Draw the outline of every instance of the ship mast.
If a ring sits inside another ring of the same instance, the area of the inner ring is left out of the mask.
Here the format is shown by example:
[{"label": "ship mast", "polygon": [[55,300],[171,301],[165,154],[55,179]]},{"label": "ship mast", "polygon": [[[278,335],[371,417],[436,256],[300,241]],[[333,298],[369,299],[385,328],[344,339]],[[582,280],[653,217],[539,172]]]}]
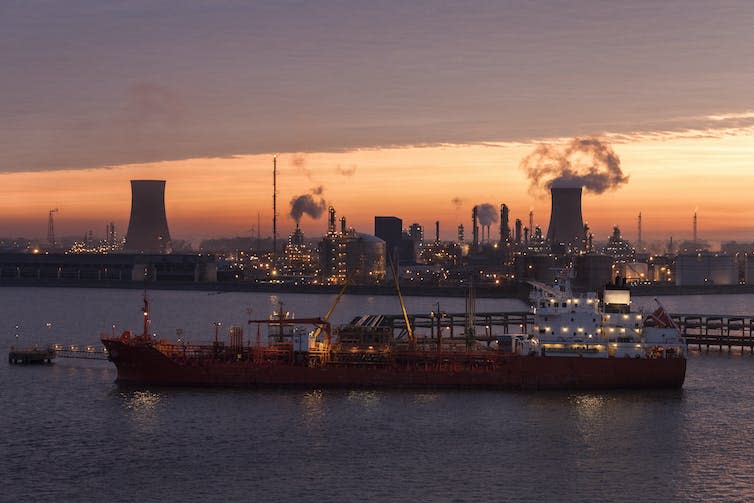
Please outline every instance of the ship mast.
[{"label": "ship mast", "polygon": [[149,303],[147,295],[146,281],[145,283],[143,298],[143,313],[144,321],[143,332],[142,336],[146,339],[150,338],[149,337],[149,330],[151,322],[149,310]]}]

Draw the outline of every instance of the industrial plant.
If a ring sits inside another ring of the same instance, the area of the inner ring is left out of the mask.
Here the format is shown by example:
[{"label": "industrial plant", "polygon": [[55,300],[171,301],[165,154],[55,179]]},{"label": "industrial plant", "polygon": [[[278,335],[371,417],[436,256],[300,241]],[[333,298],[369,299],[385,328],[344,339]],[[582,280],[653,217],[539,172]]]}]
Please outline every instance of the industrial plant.
[{"label": "industrial plant", "polygon": [[[272,237],[261,237],[259,214],[254,236],[204,241],[196,252],[172,241],[166,213],[166,180],[131,180],[131,205],[127,232],[120,238],[113,222],[106,222],[104,239],[97,239],[92,231],[68,245],[55,233],[55,217],[64,214],[59,207],[49,210],[47,242],[0,241],[0,281],[74,282],[78,281],[120,283],[150,280],[177,283],[236,283],[240,285],[315,286],[363,285],[386,286],[396,283],[425,288],[466,288],[471,284],[478,288],[501,288],[534,280],[547,283],[569,270],[576,289],[593,290],[617,277],[630,284],[696,286],[754,284],[754,244],[727,244],[720,253],[711,253],[698,236],[698,216],[695,210],[692,221],[692,240],[674,244],[672,237],[663,253],[650,253],[642,235],[642,214],[637,215],[637,240],[633,245],[616,225],[605,241],[596,242],[581,209],[584,191],[599,192],[625,181],[615,158],[606,155],[605,162],[608,179],[599,174],[581,178],[561,157],[556,164],[567,167],[566,174],[553,171],[545,181],[540,170],[532,180],[542,185],[551,199],[547,230],[536,224],[533,209],[512,221],[513,210],[505,203],[472,205],[468,221],[452,222],[458,234],[455,240],[440,239],[440,221],[435,221],[433,237],[420,222],[406,225],[401,217],[393,215],[374,215],[374,229],[349,228],[345,215],[338,220],[334,206],[326,204],[321,186],[290,200],[290,215],[296,226],[282,247],[278,245],[278,184],[277,157],[273,157]],[[327,213],[327,231],[323,236],[306,238],[302,224],[303,216],[316,220]],[[579,144],[570,148],[584,150],[595,146]],[[557,155],[548,150],[540,155]]]}]

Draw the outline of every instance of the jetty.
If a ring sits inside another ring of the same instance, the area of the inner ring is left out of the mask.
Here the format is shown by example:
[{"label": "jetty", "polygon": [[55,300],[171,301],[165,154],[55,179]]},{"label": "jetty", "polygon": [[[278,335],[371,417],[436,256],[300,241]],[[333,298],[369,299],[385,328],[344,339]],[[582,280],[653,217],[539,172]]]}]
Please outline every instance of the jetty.
[{"label": "jetty", "polygon": [[9,363],[14,364],[40,364],[44,363],[48,364],[52,363],[52,360],[56,357],[56,353],[54,349],[50,347],[42,349],[36,347],[34,348],[25,348],[27,349],[11,347],[9,354]]}]

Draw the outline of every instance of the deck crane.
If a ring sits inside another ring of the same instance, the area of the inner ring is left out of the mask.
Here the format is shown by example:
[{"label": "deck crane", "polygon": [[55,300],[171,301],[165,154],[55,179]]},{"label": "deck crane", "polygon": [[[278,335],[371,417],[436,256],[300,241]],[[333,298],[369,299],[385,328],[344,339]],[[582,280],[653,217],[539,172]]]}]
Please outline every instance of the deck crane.
[{"label": "deck crane", "polygon": [[411,324],[408,315],[404,300],[400,290],[398,271],[394,260],[390,260],[389,254],[388,257],[393,274],[397,293],[401,308],[408,337],[409,349],[414,350],[416,349],[416,338]]}]

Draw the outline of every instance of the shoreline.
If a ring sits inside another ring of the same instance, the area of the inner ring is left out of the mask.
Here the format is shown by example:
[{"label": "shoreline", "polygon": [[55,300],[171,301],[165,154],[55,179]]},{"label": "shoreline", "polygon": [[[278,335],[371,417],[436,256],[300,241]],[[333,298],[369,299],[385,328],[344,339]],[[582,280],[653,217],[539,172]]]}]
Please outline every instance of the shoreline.
[{"label": "shoreline", "polygon": [[[266,292],[328,294],[338,294],[343,286],[331,285],[291,285],[226,282],[211,283],[175,281],[159,281],[148,284],[149,290],[161,290],[223,292]],[[754,284],[737,284],[735,285],[695,285],[681,286],[671,285],[642,285],[630,287],[633,296],[701,295],[754,294]],[[143,289],[144,283],[125,281],[110,281],[20,280],[6,280],[0,281],[0,287],[86,288]],[[529,286],[523,282],[493,287],[487,286],[475,287],[475,296],[479,298],[510,298],[528,301]],[[466,297],[469,289],[460,286],[442,287],[420,286],[402,286],[401,293],[406,296],[441,297]],[[393,296],[397,293],[395,287],[386,285],[376,286],[352,285],[347,288],[346,294],[359,295]]]}]

